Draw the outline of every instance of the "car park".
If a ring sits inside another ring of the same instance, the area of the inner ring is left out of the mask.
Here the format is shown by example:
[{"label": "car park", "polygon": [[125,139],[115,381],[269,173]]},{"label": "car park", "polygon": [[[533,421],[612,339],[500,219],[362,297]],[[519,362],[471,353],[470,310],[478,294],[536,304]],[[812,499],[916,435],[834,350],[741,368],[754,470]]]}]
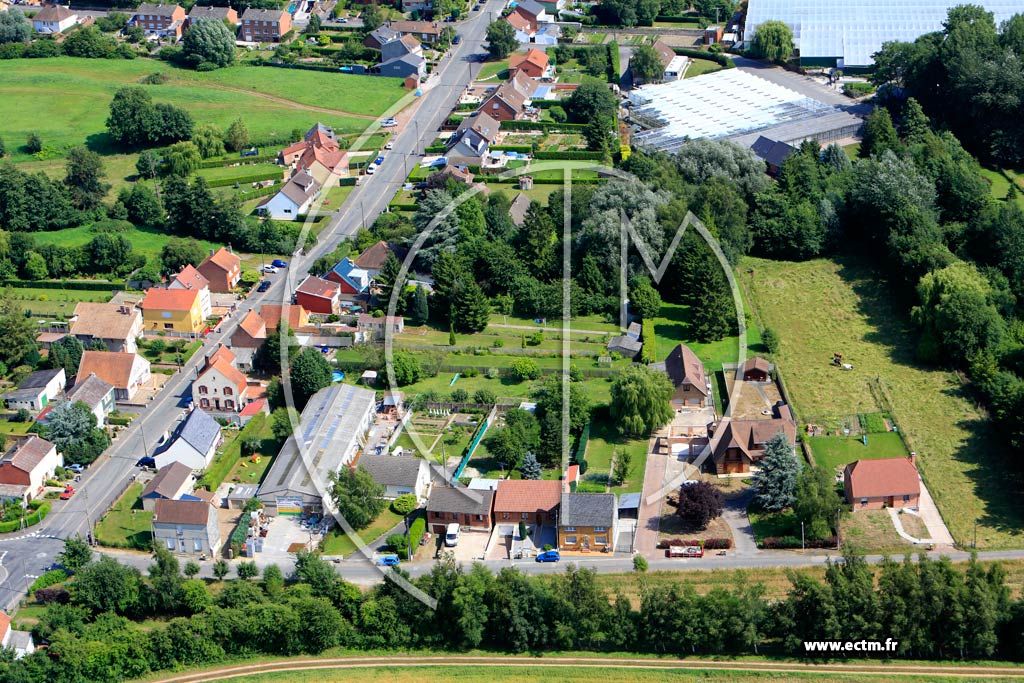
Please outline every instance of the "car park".
[{"label": "car park", "polygon": [[288,262],[280,259],[274,259],[271,265],[278,268],[284,268],[288,267]]},{"label": "car park", "polygon": [[556,550],[550,550],[539,553],[536,558],[536,562],[558,562],[560,559],[560,553]]},{"label": "car park", "polygon": [[266,292],[270,287],[272,283],[268,280],[262,280],[257,289],[257,292],[261,293]]}]

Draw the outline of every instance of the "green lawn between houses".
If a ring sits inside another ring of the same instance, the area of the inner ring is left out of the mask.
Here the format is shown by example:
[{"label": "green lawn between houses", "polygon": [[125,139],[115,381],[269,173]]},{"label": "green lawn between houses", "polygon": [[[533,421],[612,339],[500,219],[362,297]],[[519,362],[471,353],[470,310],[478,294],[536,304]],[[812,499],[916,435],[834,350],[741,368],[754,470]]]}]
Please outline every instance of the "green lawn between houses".
[{"label": "green lawn between houses", "polygon": [[621,435],[608,413],[607,407],[601,406],[595,410],[592,417],[590,435],[585,456],[588,468],[583,481],[603,485],[608,483],[613,453],[628,452],[631,456],[630,473],[622,486],[611,486],[610,491],[615,494],[638,492],[642,490],[647,453],[648,439],[629,439]]},{"label": "green lawn between houses", "polygon": [[[152,228],[142,227],[135,227],[120,234],[124,236],[132,243],[133,250],[151,259],[158,257],[163,247],[173,235]],[[33,232],[32,236],[38,244],[57,244],[64,247],[84,246],[95,236],[91,224],[55,231]],[[63,292],[59,290],[46,290],[55,296],[59,294],[78,295],[95,295],[97,292]],[[204,250],[216,249],[221,246],[205,240],[198,240]],[[108,300],[109,296],[104,299],[81,299],[84,300]]]},{"label": "green lawn between houses", "polygon": [[[690,312],[687,306],[664,302],[659,316],[654,321],[657,344],[656,358],[663,361],[679,343],[685,344],[702,360],[708,372],[716,372],[722,369],[722,363],[736,362],[739,348],[739,340],[738,335],[729,336],[717,341],[707,342],[698,342],[690,335]],[[744,307],[747,312],[747,356],[766,352],[761,342],[760,330],[750,322],[749,307],[744,300]]]},{"label": "green lawn between houses", "polygon": [[112,547],[147,551],[151,550],[152,534],[152,522],[153,512],[144,511],[140,497],[144,488],[142,483],[132,483],[95,526],[95,539],[101,545]]},{"label": "green lawn between houses", "polygon": [[903,457],[909,456],[898,434],[891,433],[876,433],[867,435],[867,445],[858,437],[812,437],[807,440],[817,464],[827,469],[832,470],[858,460]]},{"label": "green lawn between houses", "polygon": [[690,78],[709,73],[715,72],[725,68],[713,61],[699,58],[691,58],[691,62],[688,67],[683,78]]},{"label": "green lawn between houses", "polygon": [[[371,543],[384,534],[388,532],[402,521],[403,517],[395,513],[388,506],[369,526],[357,533],[364,543]],[[346,556],[355,552],[358,548],[357,544],[339,527],[335,527],[322,542],[321,547],[323,554],[331,556]]]},{"label": "green lawn between houses", "polygon": [[[965,543],[973,539],[974,523],[978,523],[978,546],[985,549],[1021,547],[1024,516],[1019,505],[1019,482],[1005,475],[1004,460],[1013,456],[993,432],[992,425],[954,372],[917,364],[914,352],[918,333],[894,300],[889,286],[873,271],[854,259],[818,260],[797,263],[748,258],[739,263],[738,273],[763,323],[775,329],[782,341],[774,360],[782,370],[792,403],[803,418],[852,415],[880,411],[871,391],[877,377],[891,402],[895,418],[915,452],[925,481],[955,539]],[[831,365],[832,352],[842,352],[855,369],[845,373]],[[884,435],[872,434],[870,441]]]}]

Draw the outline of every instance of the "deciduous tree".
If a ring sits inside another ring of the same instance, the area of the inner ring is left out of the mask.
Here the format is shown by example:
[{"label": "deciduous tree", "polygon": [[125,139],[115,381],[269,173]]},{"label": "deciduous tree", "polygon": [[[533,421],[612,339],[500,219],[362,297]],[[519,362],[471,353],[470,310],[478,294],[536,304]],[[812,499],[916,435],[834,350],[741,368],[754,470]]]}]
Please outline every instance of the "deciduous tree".
[{"label": "deciduous tree", "polygon": [[330,493],[340,513],[353,529],[359,530],[368,527],[383,510],[386,505],[383,496],[385,492],[384,487],[377,483],[369,472],[363,466],[354,469],[345,467],[338,473],[330,472]]},{"label": "deciduous tree", "polygon": [[518,44],[514,27],[507,20],[500,19],[491,23],[488,27],[486,33],[487,49],[492,59],[503,60],[507,58],[512,52],[518,48]]},{"label": "deciduous tree", "polygon": [[632,365],[616,376],[611,388],[610,414],[621,431],[626,435],[632,437],[646,437],[672,420],[673,412],[670,403],[673,390],[666,374],[643,365]]},{"label": "deciduous tree", "polygon": [[677,512],[684,521],[698,529],[705,529],[710,522],[721,515],[723,508],[723,497],[719,488],[707,482],[697,481],[684,483],[680,488],[679,501]]}]

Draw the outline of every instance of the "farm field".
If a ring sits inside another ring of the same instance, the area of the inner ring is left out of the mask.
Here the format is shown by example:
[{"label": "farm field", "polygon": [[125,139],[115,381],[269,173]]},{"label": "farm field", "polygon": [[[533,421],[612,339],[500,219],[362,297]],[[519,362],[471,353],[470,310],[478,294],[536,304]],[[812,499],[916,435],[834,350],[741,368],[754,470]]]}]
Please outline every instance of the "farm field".
[{"label": "farm field", "polygon": [[5,138],[14,161],[31,159],[18,145],[32,131],[40,135],[45,146],[59,154],[64,148],[85,142],[96,151],[113,152],[104,128],[110,99],[118,88],[136,84],[144,77],[158,71],[170,77],[166,84],[142,86],[157,100],[187,107],[197,124],[210,123],[225,128],[241,114],[254,141],[288,137],[293,129],[307,129],[318,120],[343,132],[360,132],[368,125],[370,116],[378,115],[399,100],[403,92],[397,79],[258,67],[237,66],[212,72],[194,72],[149,59],[125,60],[97,60],[62,57],[45,59],[10,60],[4,63],[4,77],[0,84],[0,120],[4,120]]},{"label": "farm field", "polygon": [[61,318],[66,318],[71,316],[77,303],[82,302],[106,302],[110,300],[114,290],[109,292],[65,289],[21,288],[11,288],[11,299],[19,305],[26,313],[36,317],[41,316]]},{"label": "farm field", "polygon": [[[912,448],[917,452],[921,472],[954,538],[962,542],[973,537],[973,525],[978,522],[978,548],[1020,547],[1024,518],[1017,502],[1019,493],[1012,478],[1006,477],[1001,461],[1009,456],[983,412],[976,407],[958,377],[950,371],[919,365],[914,358],[915,333],[906,315],[893,303],[890,288],[869,269],[855,260],[818,260],[800,263],[778,262],[749,258],[741,262],[739,271],[762,324],[773,328],[782,340],[774,359],[780,367],[797,413],[803,420],[827,419],[880,410],[872,394],[872,384],[877,377],[895,418]],[[844,373],[830,364],[832,352],[841,352],[855,370]]]},{"label": "farm field", "polygon": [[[156,258],[165,244],[173,235],[154,229],[143,227],[135,227],[122,233],[132,243],[133,249],[149,258]],[[84,246],[96,235],[92,231],[92,225],[85,225],[56,231],[35,232],[31,234],[38,244],[58,244],[65,247]],[[199,240],[204,250],[216,249],[221,246],[205,240]],[[72,295],[78,292],[67,292]],[[96,294],[85,292],[81,294]]]}]

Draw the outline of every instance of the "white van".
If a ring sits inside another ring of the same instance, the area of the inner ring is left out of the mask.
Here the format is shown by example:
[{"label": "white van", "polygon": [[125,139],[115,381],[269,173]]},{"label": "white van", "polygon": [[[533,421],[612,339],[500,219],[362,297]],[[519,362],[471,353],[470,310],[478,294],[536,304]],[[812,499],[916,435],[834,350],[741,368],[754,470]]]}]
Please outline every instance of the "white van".
[{"label": "white van", "polygon": [[453,547],[457,546],[460,534],[460,525],[457,523],[451,523],[447,526],[445,538],[445,546],[449,547]]}]

